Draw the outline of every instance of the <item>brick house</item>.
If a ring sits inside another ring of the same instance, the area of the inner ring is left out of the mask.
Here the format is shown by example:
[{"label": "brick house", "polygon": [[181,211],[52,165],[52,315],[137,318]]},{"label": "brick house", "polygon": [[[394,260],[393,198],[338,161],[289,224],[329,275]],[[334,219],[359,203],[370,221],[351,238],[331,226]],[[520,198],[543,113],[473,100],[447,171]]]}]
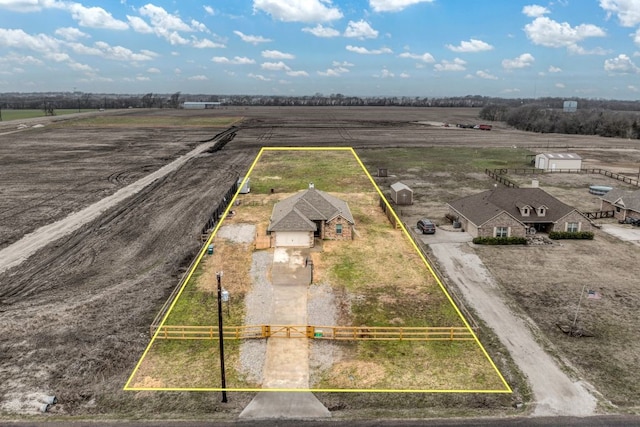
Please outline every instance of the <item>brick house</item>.
[{"label": "brick house", "polygon": [[538,188],[515,188],[499,187],[484,192],[459,199],[448,204],[450,214],[458,217],[463,229],[474,237],[524,237],[531,228],[539,232],[562,231],[592,231],[593,226],[589,219],[573,207],[565,204],[542,190]]},{"label": "brick house", "polygon": [[614,217],[620,220],[624,220],[627,218],[640,218],[640,190],[632,191],[627,191],[619,189],[613,189],[601,197],[601,211],[614,211]]},{"label": "brick house", "polygon": [[308,189],[298,193],[275,204],[272,213],[267,231],[270,235],[275,235],[273,240],[276,247],[314,247],[315,238],[333,240],[353,240],[355,222],[347,203],[325,192],[316,189],[311,183]]}]

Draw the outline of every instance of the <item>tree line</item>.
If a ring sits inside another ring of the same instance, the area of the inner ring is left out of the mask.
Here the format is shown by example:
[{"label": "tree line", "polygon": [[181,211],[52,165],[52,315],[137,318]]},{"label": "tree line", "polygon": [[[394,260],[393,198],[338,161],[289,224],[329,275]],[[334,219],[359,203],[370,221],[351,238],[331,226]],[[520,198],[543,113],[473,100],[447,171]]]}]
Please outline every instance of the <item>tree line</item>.
[{"label": "tree line", "polygon": [[494,121],[501,121],[519,130],[542,133],[554,133],[588,135],[635,139],[640,139],[640,115],[633,111],[608,110],[601,108],[581,108],[574,112],[564,112],[561,105],[559,108],[550,108],[545,105],[533,104],[511,107],[506,105],[492,104],[482,108],[479,114],[480,119]]}]

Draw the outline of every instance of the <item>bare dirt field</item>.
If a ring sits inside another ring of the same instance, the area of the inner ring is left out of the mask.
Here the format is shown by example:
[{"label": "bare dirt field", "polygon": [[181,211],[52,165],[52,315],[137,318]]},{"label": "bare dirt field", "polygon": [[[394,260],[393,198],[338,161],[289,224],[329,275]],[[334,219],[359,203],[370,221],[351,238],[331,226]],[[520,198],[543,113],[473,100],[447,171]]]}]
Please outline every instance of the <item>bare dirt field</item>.
[{"label": "bare dirt field", "polygon": [[[481,169],[470,170],[444,165],[438,170],[422,168],[417,160],[428,158],[430,150],[441,146],[459,148],[461,154],[477,156],[477,162],[491,164],[487,148],[507,147],[524,160],[524,151],[571,150],[585,155],[587,163],[630,174],[640,159],[640,142],[577,136],[527,134],[495,124],[491,132],[429,125],[417,122],[477,122],[477,109],[348,108],[231,108],[205,111],[137,110],[110,113],[109,119],[86,121],[77,116],[16,132],[15,124],[3,123],[0,132],[0,248],[8,248],[26,234],[108,196],[129,183],[164,166],[226,128],[221,117],[238,126],[236,137],[219,151],[204,153],[61,240],[42,242],[42,249],[18,266],[0,274],[0,410],[8,420],[37,414],[41,396],[56,394],[60,402],[50,410],[61,415],[102,418],[234,418],[253,396],[249,393],[232,394],[229,404],[221,405],[216,393],[128,393],[121,390],[148,342],[148,325],[200,246],[200,230],[233,182],[245,173],[262,146],[352,146],[374,176],[379,167],[389,168],[392,177],[377,182],[385,189],[395,179],[417,186],[415,205],[401,211],[408,224],[424,214],[442,222],[445,202],[492,185]],[[603,411],[633,411],[638,398],[637,349],[628,345],[637,341],[638,247],[598,232],[594,241],[563,243],[545,252],[546,248],[481,248],[477,251],[515,304],[535,320],[553,354],[570,363],[604,395]],[[520,413],[484,396],[366,395],[346,396],[322,395],[321,400],[337,414],[369,410],[416,416],[423,414]],[[604,299],[589,302],[581,321],[595,332],[595,337],[577,341],[562,334],[553,323],[574,309],[580,285],[588,281],[598,287]],[[541,182],[541,187],[582,209],[597,203],[581,189],[594,177],[584,175],[585,182]],[[514,379],[517,373],[506,357],[499,357],[501,371]],[[394,152],[416,159],[414,166],[396,160]],[[495,357],[502,350],[497,342],[487,350]]]}]

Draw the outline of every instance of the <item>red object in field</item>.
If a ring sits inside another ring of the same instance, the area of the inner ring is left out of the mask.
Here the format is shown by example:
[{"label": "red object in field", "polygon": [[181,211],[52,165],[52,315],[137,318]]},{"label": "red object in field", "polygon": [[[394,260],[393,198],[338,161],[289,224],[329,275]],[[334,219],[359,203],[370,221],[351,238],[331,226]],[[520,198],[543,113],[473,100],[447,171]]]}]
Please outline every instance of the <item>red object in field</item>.
[{"label": "red object in field", "polygon": [[492,125],[481,124],[480,126],[479,124],[479,129],[482,130],[490,130],[492,129]]}]

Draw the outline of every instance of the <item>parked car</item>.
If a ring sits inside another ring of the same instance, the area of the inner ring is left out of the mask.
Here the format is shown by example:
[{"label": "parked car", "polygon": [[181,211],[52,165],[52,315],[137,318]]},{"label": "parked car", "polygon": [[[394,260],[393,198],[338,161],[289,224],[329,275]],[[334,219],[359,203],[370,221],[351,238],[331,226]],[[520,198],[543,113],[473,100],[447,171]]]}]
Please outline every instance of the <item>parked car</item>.
[{"label": "parked car", "polygon": [[436,226],[435,225],[431,220],[427,219],[422,219],[417,222],[417,227],[422,233],[423,234],[435,234],[436,230]]}]

